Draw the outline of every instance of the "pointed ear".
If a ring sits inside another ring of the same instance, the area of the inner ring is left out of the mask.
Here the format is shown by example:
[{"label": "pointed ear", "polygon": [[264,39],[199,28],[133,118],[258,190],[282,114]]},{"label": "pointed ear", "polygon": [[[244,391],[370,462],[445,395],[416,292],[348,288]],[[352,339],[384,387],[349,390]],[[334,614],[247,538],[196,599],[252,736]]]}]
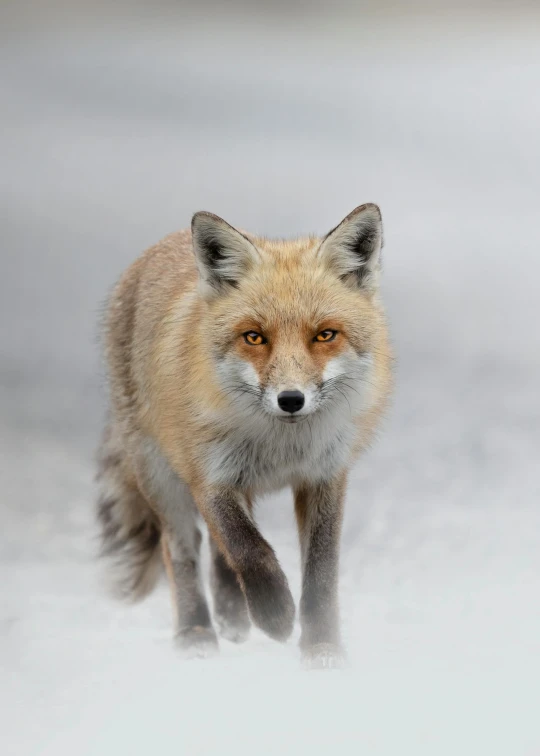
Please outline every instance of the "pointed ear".
[{"label": "pointed ear", "polygon": [[330,267],[342,278],[350,284],[371,290],[376,290],[378,283],[382,242],[382,220],[379,207],[371,202],[358,207],[349,214],[339,225],[329,232],[322,242],[317,253],[317,257]]},{"label": "pointed ear", "polygon": [[260,259],[258,250],[248,239],[218,216],[202,211],[194,214],[192,221],[192,232],[193,248],[196,259],[200,277],[206,286],[208,293],[217,293],[225,290],[229,286],[236,286],[241,277]]}]

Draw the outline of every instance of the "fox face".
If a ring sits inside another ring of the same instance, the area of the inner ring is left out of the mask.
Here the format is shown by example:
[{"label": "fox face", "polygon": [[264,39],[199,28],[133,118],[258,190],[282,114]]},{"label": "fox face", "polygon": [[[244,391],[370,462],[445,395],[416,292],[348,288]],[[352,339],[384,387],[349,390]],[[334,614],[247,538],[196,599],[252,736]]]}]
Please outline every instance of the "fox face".
[{"label": "fox face", "polygon": [[313,237],[284,242],[247,237],[216,216],[197,212],[192,223],[193,245],[199,271],[200,289],[208,304],[202,330],[211,347],[220,389],[226,395],[235,411],[258,419],[266,418],[293,425],[329,412],[357,414],[372,404],[377,340],[383,328],[382,314],[377,298],[382,236],[381,216],[377,206],[369,204],[357,208],[321,240]]}]

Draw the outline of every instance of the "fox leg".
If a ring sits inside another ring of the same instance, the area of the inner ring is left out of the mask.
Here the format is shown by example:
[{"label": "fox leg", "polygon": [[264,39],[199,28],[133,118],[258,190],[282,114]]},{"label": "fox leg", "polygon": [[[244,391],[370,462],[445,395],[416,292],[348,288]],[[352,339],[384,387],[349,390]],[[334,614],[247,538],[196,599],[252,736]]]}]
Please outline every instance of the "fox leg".
[{"label": "fox leg", "polygon": [[237,575],[228,564],[226,559],[213,539],[211,539],[211,582],[214,604],[214,616],[221,635],[228,640],[239,643],[246,640],[249,633],[250,623],[246,600],[241,588]]},{"label": "fox leg", "polygon": [[195,503],[187,485],[173,471],[160,453],[154,448],[150,459],[146,458],[137,468],[141,487],[157,513],[162,525],[162,543],[163,557],[170,585],[176,623],[176,638],[178,645],[185,655],[201,657],[211,655],[218,650],[217,637],[212,626],[209,610],[204,590],[200,560],[200,550],[202,538],[197,522],[199,516]]},{"label": "fox leg", "polygon": [[207,523],[211,536],[231,569],[238,577],[238,581],[245,596],[252,621],[269,636],[279,641],[285,641],[291,634],[293,627],[295,608],[286,578],[271,547],[258,530],[252,520],[247,498],[241,493],[229,488],[222,488],[200,492],[196,497],[199,508]]},{"label": "fox leg", "polygon": [[218,651],[217,637],[212,627],[209,610],[205,596],[201,578],[200,555],[201,533],[194,521],[191,527],[187,527],[186,518],[183,517],[181,537],[175,527],[169,528],[165,526],[163,545],[163,556],[170,584],[173,606],[175,611],[176,629],[176,640],[181,650],[188,656],[206,657]]},{"label": "fox leg", "polygon": [[302,569],[302,593],[300,607],[301,636],[300,643],[304,663],[308,667],[313,668],[342,666],[344,659],[340,638],[338,596],[339,545],[340,540],[345,484],[345,476],[332,481],[315,484],[306,484],[295,490],[295,510],[300,538]]}]

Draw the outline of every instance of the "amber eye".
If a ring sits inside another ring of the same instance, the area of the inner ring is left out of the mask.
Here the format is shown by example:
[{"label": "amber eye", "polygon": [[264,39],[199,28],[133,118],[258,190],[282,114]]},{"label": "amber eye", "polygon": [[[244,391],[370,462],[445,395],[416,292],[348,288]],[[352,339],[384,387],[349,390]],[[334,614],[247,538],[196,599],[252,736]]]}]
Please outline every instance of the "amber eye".
[{"label": "amber eye", "polygon": [[261,345],[266,343],[266,339],[259,333],[252,331],[243,334],[245,342],[251,345]]},{"label": "amber eye", "polygon": [[338,332],[335,330],[328,329],[320,332],[315,336],[314,341],[321,342],[328,342],[334,340]]}]

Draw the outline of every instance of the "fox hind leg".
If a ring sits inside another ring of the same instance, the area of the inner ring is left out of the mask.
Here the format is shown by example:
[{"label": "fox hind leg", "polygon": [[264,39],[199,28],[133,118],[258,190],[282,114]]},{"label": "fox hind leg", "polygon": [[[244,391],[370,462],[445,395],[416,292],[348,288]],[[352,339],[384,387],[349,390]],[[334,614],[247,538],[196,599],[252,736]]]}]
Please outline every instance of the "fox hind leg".
[{"label": "fox hind leg", "polygon": [[249,635],[250,625],[247,603],[236,574],[229,566],[213,539],[210,539],[211,553],[211,584],[213,596],[215,620],[221,636],[228,640],[238,643],[245,641]]},{"label": "fox hind leg", "polygon": [[217,638],[211,624],[210,613],[204,593],[201,575],[200,556],[201,534],[195,523],[188,529],[184,521],[184,529],[181,537],[172,530],[168,529],[163,540],[163,555],[169,579],[176,623],[176,643],[186,657],[206,657],[214,654],[218,650]]},{"label": "fox hind leg", "polygon": [[145,449],[145,453],[139,461],[137,472],[147,497],[158,514],[163,530],[162,542],[163,558],[169,580],[176,625],[176,643],[186,657],[204,657],[212,655],[218,650],[217,637],[213,628],[203,585],[200,555],[202,538],[198,523],[199,514],[189,488],[174,472],[157,447],[153,444]]}]

